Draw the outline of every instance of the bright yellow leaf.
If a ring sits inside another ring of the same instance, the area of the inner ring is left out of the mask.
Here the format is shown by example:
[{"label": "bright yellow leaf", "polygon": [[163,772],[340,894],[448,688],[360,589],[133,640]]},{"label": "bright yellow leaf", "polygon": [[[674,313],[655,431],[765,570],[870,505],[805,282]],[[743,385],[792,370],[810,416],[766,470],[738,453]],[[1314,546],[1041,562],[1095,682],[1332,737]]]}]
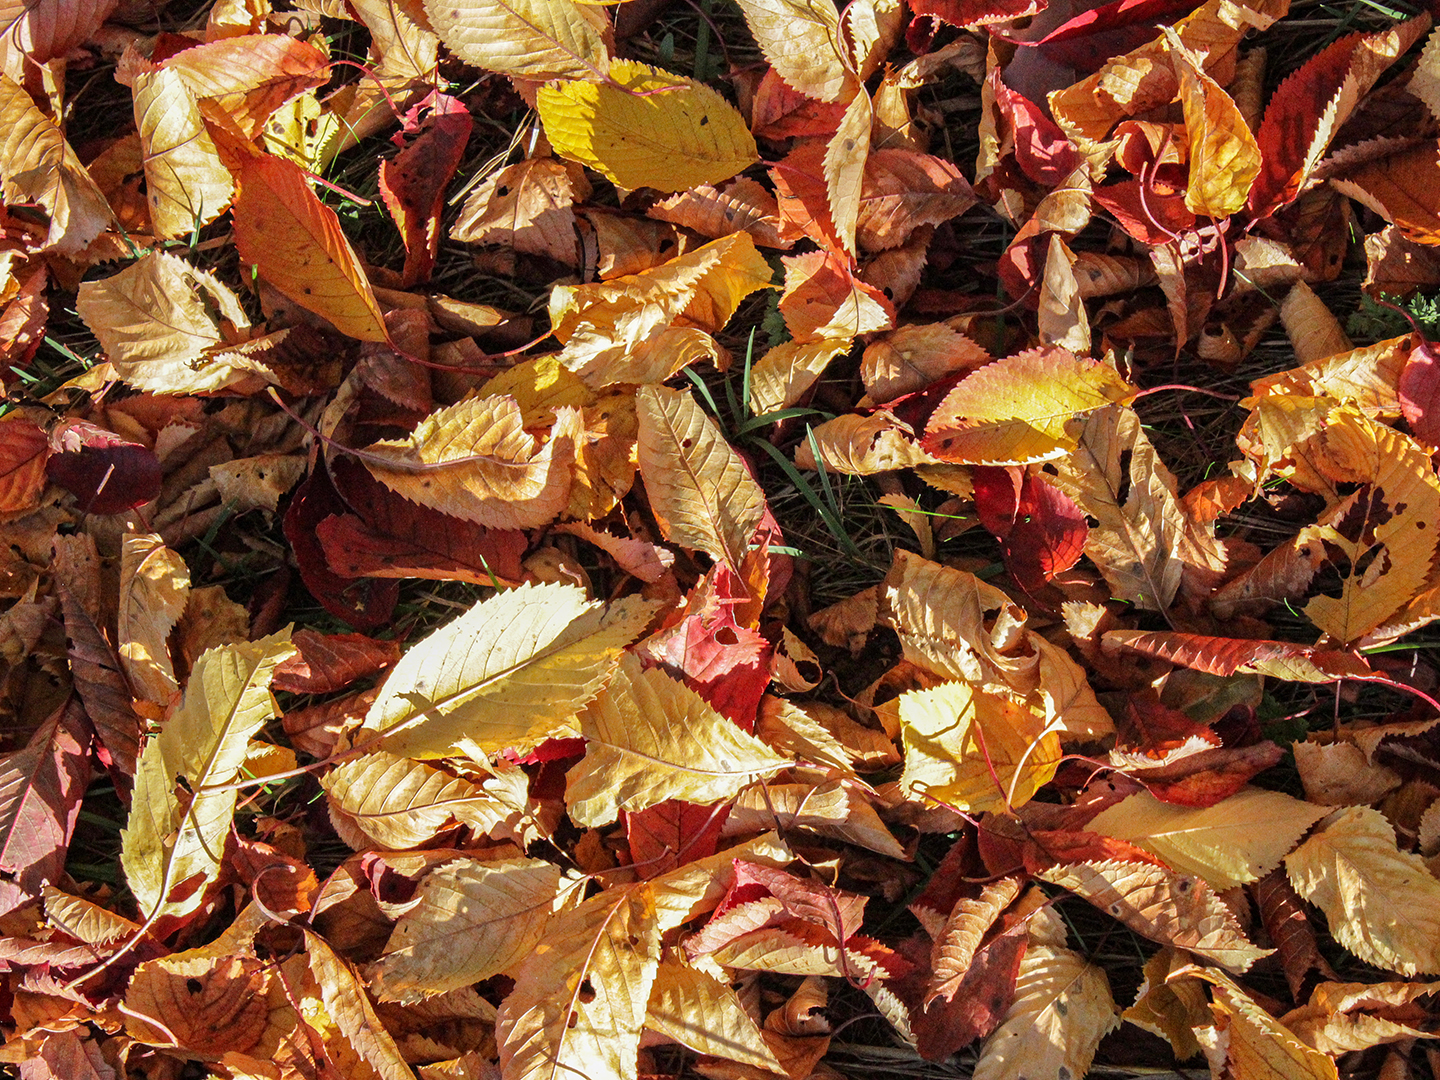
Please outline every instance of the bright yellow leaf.
[{"label": "bright yellow leaf", "polygon": [[557,153],[592,167],[623,188],[650,187],[666,193],[726,180],[758,160],[758,150],[742,116],[717,93],[705,85],[631,61],[615,60],[610,67],[613,85],[574,81],[541,87],[536,104],[547,136]]},{"label": "bright yellow leaf", "polygon": [[1218,219],[1226,218],[1243,207],[1262,164],[1259,146],[1235,103],[1216,81],[1206,74],[1197,59],[1186,48],[1172,28],[1164,28],[1178,84],[1189,144],[1189,179],[1184,203],[1192,213]]}]

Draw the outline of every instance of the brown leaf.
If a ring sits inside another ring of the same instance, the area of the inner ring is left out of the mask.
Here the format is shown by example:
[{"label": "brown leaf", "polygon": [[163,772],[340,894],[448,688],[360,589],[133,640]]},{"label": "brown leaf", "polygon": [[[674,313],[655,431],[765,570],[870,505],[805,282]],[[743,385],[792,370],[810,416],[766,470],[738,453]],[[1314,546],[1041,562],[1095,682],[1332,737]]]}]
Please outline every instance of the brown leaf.
[{"label": "brown leaf", "polygon": [[358,679],[373,675],[396,662],[401,657],[398,642],[378,640],[357,634],[337,634],[325,635],[307,629],[296,632],[291,639],[298,652],[277,666],[272,686],[275,690],[301,694],[326,694],[345,688]]}]

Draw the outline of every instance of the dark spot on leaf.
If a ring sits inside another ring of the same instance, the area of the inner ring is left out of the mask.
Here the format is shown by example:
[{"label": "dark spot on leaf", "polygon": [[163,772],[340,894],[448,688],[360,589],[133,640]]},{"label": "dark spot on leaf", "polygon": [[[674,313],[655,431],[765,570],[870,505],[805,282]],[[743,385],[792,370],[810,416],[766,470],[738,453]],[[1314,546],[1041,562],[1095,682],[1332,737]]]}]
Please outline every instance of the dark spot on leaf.
[{"label": "dark spot on leaf", "polygon": [[701,117],[699,125],[701,127],[707,126],[709,122],[708,115]]},{"label": "dark spot on leaf", "polygon": [[193,995],[201,992],[203,988],[203,984],[197,979],[193,978],[186,979],[186,987],[188,992]]},{"label": "dark spot on leaf", "polygon": [[578,999],[581,1003],[588,1004],[595,1000],[596,994],[590,979],[586,978],[580,985],[578,995]]},{"label": "dark spot on leaf", "polygon": [[1055,1012],[1062,1017],[1068,1015],[1068,1005],[1062,997],[1055,1000]]},{"label": "dark spot on leaf", "polygon": [[496,194],[500,197],[504,197],[508,195],[510,191],[509,185],[501,185],[497,190]]},{"label": "dark spot on leaf", "polygon": [[689,449],[693,446],[694,440],[689,438],[685,438],[681,443],[682,449]]}]

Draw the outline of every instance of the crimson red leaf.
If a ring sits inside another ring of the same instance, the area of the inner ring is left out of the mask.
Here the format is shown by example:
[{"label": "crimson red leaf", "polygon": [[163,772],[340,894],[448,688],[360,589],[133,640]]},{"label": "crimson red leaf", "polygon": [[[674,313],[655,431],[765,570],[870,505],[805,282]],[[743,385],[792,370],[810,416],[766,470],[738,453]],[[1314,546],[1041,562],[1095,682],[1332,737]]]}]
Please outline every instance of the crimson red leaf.
[{"label": "crimson red leaf", "polygon": [[403,131],[392,140],[403,149],[397,156],[380,164],[380,191],[405,240],[406,256],[401,283],[404,288],[428,281],[438,251],[441,215],[447,186],[462,158],[473,124],[469,113],[457,99],[434,91],[405,114]]},{"label": "crimson red leaf", "polygon": [[148,448],[122,438],[114,433],[82,420],[70,420],[56,427],[50,434],[51,455],[45,466],[49,479],[74,494],[81,509],[87,513],[114,514],[143,505],[158,496],[161,488],[162,472],[159,460]]},{"label": "crimson red leaf", "polygon": [[1399,379],[1398,390],[1402,412],[1413,433],[1420,439],[1433,446],[1440,446],[1440,359],[1436,355],[1434,343],[1422,342],[1412,351]]},{"label": "crimson red leaf", "polygon": [[700,806],[675,800],[669,800],[637,812],[623,814],[632,865],[641,879],[650,879],[690,862],[707,857],[717,851],[721,832],[729,811],[728,803],[717,807]]}]

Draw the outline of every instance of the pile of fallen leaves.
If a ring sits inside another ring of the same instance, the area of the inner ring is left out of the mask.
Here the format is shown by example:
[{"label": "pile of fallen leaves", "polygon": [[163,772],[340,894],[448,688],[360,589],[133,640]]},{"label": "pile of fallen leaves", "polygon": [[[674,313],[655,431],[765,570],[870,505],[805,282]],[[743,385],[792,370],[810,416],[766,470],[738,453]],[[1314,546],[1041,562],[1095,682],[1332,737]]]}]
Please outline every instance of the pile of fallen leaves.
[{"label": "pile of fallen leaves", "polygon": [[[1425,14],[1337,37],[1278,80],[1251,36],[1284,41],[1287,0],[1122,0],[1098,6],[1011,0],[745,0],[700,8],[707,84],[671,72],[676,40],[647,7],[561,0],[221,0],[183,18],[148,0],[6,0],[0,52],[0,340],[9,394],[0,424],[0,708],[7,747],[0,766],[0,1056],[28,1080],[373,1080],[835,1077],[845,1025],[896,1061],[963,1059],[978,1080],[1079,1080],[1112,1030],[1104,1060],[1163,1068],[1195,1058],[1229,1080],[1417,1076],[1438,1063],[1440,948],[1440,706],[1434,667],[1388,648],[1440,617],[1440,355],[1418,330],[1356,348],[1319,294],[1348,267],[1384,305],[1440,288],[1440,42]],[[813,560],[772,511],[782,488],[848,541],[835,490],[875,476],[874,512],[907,534],[888,564],[842,602],[811,605]],[[1156,451],[1142,399],[1171,385],[1176,362],[1252,382],[1207,478],[1183,485]],[[1284,328],[1288,371],[1247,371],[1257,345]],[[90,94],[134,103],[68,140]],[[1112,993],[1105,957],[1130,951],[1135,973]]]}]

